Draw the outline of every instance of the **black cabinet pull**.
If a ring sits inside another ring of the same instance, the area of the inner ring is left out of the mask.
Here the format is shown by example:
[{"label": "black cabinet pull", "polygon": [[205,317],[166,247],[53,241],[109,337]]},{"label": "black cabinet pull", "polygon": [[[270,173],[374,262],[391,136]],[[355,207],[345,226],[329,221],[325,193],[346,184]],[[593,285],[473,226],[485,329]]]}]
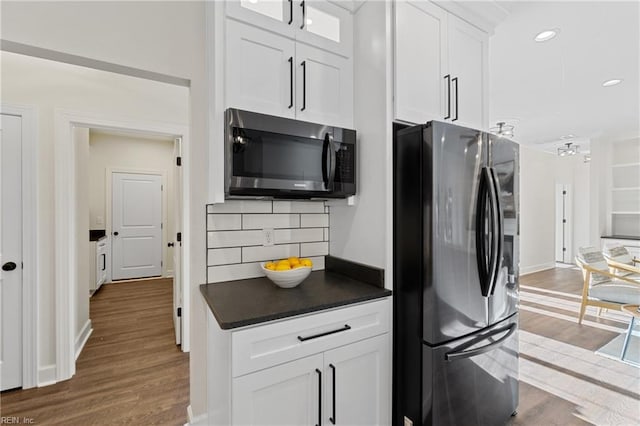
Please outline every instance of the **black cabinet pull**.
[{"label": "black cabinet pull", "polygon": [[293,66],[293,57],[291,56],[288,60],[290,68],[290,102],[289,109],[293,107],[294,100],[293,99],[293,71],[294,73]]},{"label": "black cabinet pull", "polygon": [[289,0],[289,4],[290,18],[288,22],[288,25],[291,25],[293,21],[293,0]]},{"label": "black cabinet pull", "polygon": [[452,121],[457,121],[458,119],[458,77],[451,79],[455,86],[455,118],[452,119]]},{"label": "black cabinet pull", "polygon": [[106,269],[106,254],[102,253],[101,255],[102,261],[102,266],[101,271],[105,271]]},{"label": "black cabinet pull", "polygon": [[332,370],[332,417],[329,419],[331,423],[335,425],[336,423],[336,369],[334,365],[333,364],[329,364],[329,366]]},{"label": "black cabinet pull", "polygon": [[303,76],[302,74],[303,82],[303,97],[302,106],[300,110],[303,111],[306,109],[306,60],[302,61],[301,65],[303,69]]},{"label": "black cabinet pull", "polygon": [[115,236],[118,236],[120,234],[118,233],[120,232],[117,231],[113,232],[114,237]]},{"label": "black cabinet pull", "polygon": [[318,369],[315,370],[318,375],[318,422],[317,426],[321,426],[322,420],[322,372]]},{"label": "black cabinet pull", "polygon": [[447,114],[444,118],[445,120],[450,118],[451,116],[451,83],[450,76],[448,73],[444,78],[447,82]]},{"label": "black cabinet pull", "polygon": [[298,340],[302,342],[313,339],[345,331],[352,329],[349,325],[345,325],[345,326],[339,329],[333,330],[326,332],[310,336],[303,337],[301,336],[297,336]]},{"label": "black cabinet pull", "polygon": [[305,25],[306,17],[306,13],[305,0],[302,0],[300,4],[300,5],[302,9],[302,23],[300,27],[300,29],[304,29]]}]

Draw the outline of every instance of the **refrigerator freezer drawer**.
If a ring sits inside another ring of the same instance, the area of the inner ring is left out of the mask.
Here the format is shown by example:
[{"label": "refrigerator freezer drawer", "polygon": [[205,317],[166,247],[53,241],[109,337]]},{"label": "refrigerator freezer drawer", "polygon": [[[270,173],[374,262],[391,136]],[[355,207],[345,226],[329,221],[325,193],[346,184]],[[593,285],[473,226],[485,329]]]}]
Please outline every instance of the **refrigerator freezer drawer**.
[{"label": "refrigerator freezer drawer", "polygon": [[518,314],[479,333],[436,347],[429,347],[425,345],[423,349],[423,425],[492,425],[505,424],[509,418],[516,410],[518,402]]}]

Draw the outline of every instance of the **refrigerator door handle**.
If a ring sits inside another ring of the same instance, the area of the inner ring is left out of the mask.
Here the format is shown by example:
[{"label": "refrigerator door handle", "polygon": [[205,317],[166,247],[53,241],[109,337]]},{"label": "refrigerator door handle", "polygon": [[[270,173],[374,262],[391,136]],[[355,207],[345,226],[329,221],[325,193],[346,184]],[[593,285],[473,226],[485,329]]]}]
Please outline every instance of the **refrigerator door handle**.
[{"label": "refrigerator door handle", "polygon": [[501,257],[501,252],[502,244],[500,240],[502,225],[500,218],[500,208],[498,198],[498,189],[494,170],[487,167],[482,169],[486,172],[488,189],[488,193],[490,204],[490,222],[491,226],[489,239],[490,243],[489,266],[488,276],[490,292],[492,295],[497,281]]},{"label": "refrigerator door handle", "polygon": [[493,204],[494,208],[494,229],[492,233],[495,241],[494,244],[494,263],[492,281],[491,295],[493,295],[497,284],[499,272],[502,266],[503,255],[504,245],[503,247],[504,236],[503,213],[499,195],[500,193],[500,189],[498,177],[496,172],[493,168],[490,170],[491,180],[491,184],[494,194],[494,200]]},{"label": "refrigerator door handle", "polygon": [[506,331],[506,334],[497,340],[481,347],[473,349],[451,352],[445,354],[445,361],[451,361],[469,358],[488,352],[497,348],[503,344],[517,329],[517,323],[512,323],[511,325],[496,330],[488,336],[485,337],[488,338]]},{"label": "refrigerator door handle", "polygon": [[476,256],[478,272],[482,295],[487,298],[490,293],[491,287],[490,262],[488,265],[487,258],[491,259],[486,242],[486,233],[487,235],[486,223],[487,203],[489,194],[487,188],[491,186],[490,179],[491,179],[488,167],[483,167],[481,171],[479,184],[476,211]]}]

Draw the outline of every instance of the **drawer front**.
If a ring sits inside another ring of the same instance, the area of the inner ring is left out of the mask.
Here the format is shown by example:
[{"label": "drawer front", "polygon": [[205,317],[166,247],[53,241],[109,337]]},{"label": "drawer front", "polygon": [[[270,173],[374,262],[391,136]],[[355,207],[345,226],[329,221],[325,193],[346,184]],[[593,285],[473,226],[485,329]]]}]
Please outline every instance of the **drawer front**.
[{"label": "drawer front", "polygon": [[291,319],[275,322],[238,331],[232,333],[232,376],[238,377],[248,373],[307,356],[388,332],[390,327],[390,299],[386,298],[373,302],[361,304]]}]

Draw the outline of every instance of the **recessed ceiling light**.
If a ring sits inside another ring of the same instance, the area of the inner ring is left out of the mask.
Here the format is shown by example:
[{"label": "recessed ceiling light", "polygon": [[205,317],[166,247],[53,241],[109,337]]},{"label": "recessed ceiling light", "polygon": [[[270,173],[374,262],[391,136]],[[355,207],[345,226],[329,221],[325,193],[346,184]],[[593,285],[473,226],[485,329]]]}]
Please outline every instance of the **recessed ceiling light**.
[{"label": "recessed ceiling light", "polygon": [[622,79],[611,79],[602,83],[602,84],[604,87],[608,87],[616,85],[621,83],[622,81]]},{"label": "recessed ceiling light", "polygon": [[557,29],[548,29],[550,30],[545,30],[539,33],[535,36],[534,40],[538,42],[542,42],[547,41],[553,38],[558,34],[559,30]]},{"label": "recessed ceiling light", "polygon": [[571,139],[575,138],[575,135],[571,134],[566,135],[562,136],[559,138],[562,140]]}]

